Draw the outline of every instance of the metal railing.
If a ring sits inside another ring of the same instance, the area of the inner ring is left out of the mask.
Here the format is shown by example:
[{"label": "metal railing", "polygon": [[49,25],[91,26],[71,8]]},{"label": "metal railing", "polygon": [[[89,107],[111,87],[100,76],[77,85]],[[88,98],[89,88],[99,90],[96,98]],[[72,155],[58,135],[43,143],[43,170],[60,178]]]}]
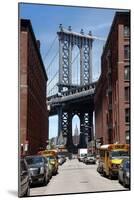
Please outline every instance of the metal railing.
[{"label": "metal railing", "polygon": [[48,102],[46,103],[50,104],[48,105],[55,104],[57,105],[62,103],[64,102],[78,99],[86,97],[90,95],[93,95],[94,93],[97,82],[93,82],[95,83],[91,83],[90,85],[78,86],[80,87],[70,89],[66,91],[60,92],[62,93],[57,93],[57,94],[50,97],[48,97]]}]

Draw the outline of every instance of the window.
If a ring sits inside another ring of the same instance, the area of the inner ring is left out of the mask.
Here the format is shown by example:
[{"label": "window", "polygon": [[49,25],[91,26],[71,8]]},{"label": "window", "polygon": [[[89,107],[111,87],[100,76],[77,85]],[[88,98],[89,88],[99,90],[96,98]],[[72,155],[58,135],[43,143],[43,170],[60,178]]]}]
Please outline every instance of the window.
[{"label": "window", "polygon": [[130,110],[131,109],[127,108],[125,110],[125,122],[128,123],[130,122]]},{"label": "window", "polygon": [[112,159],[114,157],[117,157],[128,156],[128,152],[126,151],[120,150],[116,150],[118,151],[111,151],[110,156],[111,154]]},{"label": "window", "polygon": [[112,94],[109,94],[109,98],[108,96],[109,100],[109,104],[112,104]]},{"label": "window", "polygon": [[130,95],[130,88],[129,87],[125,87],[125,101],[129,101]]},{"label": "window", "polygon": [[130,33],[130,29],[129,26],[124,26],[124,35],[125,37],[129,37]]},{"label": "window", "polygon": [[130,66],[125,66],[124,73],[124,79],[126,80],[130,80]]},{"label": "window", "polygon": [[124,48],[124,59],[129,59],[130,57],[130,49],[129,45],[125,45]]}]

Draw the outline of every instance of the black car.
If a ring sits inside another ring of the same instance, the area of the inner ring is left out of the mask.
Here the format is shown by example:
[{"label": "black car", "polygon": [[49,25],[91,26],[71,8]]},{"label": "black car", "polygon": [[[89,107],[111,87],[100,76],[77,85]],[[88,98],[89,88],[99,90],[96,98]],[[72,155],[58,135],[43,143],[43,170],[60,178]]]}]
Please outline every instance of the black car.
[{"label": "black car", "polygon": [[122,183],[124,187],[130,187],[130,160],[128,159],[124,159],[121,163],[119,167],[118,175],[118,179],[120,183]]},{"label": "black car", "polygon": [[20,174],[19,178],[20,176],[19,183],[19,196],[21,197],[26,196],[30,196],[30,179],[28,169],[28,167],[25,159],[20,159]]},{"label": "black car", "polygon": [[28,168],[31,180],[31,184],[39,183],[43,183],[41,184],[46,185],[48,183],[49,179],[49,175],[48,162],[46,158],[42,156],[36,155],[34,156],[26,156],[26,160],[28,165]]}]

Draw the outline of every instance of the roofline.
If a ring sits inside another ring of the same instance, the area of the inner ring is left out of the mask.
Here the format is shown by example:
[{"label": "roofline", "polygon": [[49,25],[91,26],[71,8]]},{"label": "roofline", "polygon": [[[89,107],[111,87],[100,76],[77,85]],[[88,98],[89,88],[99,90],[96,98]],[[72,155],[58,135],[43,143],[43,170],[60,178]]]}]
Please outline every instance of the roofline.
[{"label": "roofline", "polygon": [[88,39],[91,40],[95,40],[96,39],[104,41],[106,41],[106,38],[103,38],[91,35],[82,33],[74,32],[75,31],[70,31],[64,28],[62,28],[62,31],[58,31],[57,34],[62,34],[63,33],[68,35],[75,36]]},{"label": "roofline", "polygon": [[129,15],[130,11],[128,8],[128,11],[124,12],[126,11],[118,11],[115,13],[111,27],[106,41],[102,54],[101,58],[103,56],[108,44],[111,34],[113,30],[113,28],[116,22],[117,17],[121,15],[125,15],[123,14],[128,15]]},{"label": "roofline", "polygon": [[42,68],[45,76],[46,80],[48,80],[47,74],[45,68],[41,55],[39,48],[37,44],[37,42],[32,26],[31,21],[28,19],[20,19],[20,29],[21,31],[22,27],[28,28],[29,29],[33,39],[34,44],[36,48],[39,59],[41,63]]}]

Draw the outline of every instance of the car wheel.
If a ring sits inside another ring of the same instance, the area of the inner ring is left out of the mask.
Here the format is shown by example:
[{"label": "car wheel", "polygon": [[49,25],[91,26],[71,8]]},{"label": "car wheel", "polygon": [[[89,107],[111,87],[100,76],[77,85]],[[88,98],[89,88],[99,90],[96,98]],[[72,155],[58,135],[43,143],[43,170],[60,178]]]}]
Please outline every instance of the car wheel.
[{"label": "car wheel", "polygon": [[120,176],[118,174],[118,182],[121,184]]},{"label": "car wheel", "polygon": [[28,186],[27,190],[24,196],[25,197],[31,196],[30,195],[30,186]]},{"label": "car wheel", "polygon": [[46,186],[47,184],[47,180],[46,175],[43,180],[43,185]]},{"label": "car wheel", "polygon": [[108,176],[111,181],[113,178],[112,172],[113,171],[109,170],[109,175]]},{"label": "car wheel", "polygon": [[124,174],[123,179],[123,185],[126,189],[127,185],[126,176]]},{"label": "car wheel", "polygon": [[103,169],[102,175],[103,173],[103,177],[106,177],[106,173]]},{"label": "car wheel", "polygon": [[97,172],[99,172],[99,168],[97,166]]}]

